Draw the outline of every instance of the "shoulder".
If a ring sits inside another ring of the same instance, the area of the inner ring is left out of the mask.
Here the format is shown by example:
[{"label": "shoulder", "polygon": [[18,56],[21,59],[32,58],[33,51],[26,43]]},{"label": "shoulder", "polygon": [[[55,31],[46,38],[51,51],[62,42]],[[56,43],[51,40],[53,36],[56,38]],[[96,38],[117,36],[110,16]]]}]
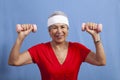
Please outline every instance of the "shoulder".
[{"label": "shoulder", "polygon": [[33,46],[39,47],[42,46],[49,46],[50,42],[46,42],[42,43],[39,43]]},{"label": "shoulder", "polygon": [[85,46],[81,43],[77,42],[69,42],[69,44],[73,46],[78,46],[76,47],[81,46]]},{"label": "shoulder", "polygon": [[84,49],[88,49],[88,47],[87,47],[83,44],[79,42],[69,42],[71,47],[74,48],[83,50]]},{"label": "shoulder", "polygon": [[43,43],[39,43],[31,47],[32,48],[39,49],[46,48],[50,46],[50,42],[47,42]]}]

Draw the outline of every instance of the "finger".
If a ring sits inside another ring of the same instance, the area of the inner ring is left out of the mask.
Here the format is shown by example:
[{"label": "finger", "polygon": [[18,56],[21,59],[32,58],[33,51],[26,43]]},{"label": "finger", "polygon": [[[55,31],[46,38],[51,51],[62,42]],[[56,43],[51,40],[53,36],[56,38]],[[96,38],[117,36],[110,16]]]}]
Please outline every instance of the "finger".
[{"label": "finger", "polygon": [[87,33],[88,31],[89,33],[90,29],[88,25],[87,24],[85,29]]},{"label": "finger", "polygon": [[28,28],[31,32],[33,28],[33,26],[34,25],[30,24],[29,23]]},{"label": "finger", "polygon": [[92,26],[93,26],[92,29],[95,30],[96,28],[96,23],[93,23]]},{"label": "finger", "polygon": [[85,26],[85,28],[89,28],[89,24],[91,23],[87,22]]},{"label": "finger", "polygon": [[16,31],[19,32],[23,30],[23,29],[20,24],[17,24],[16,27]]},{"label": "finger", "polygon": [[95,29],[97,29],[97,25],[99,25],[95,23]]},{"label": "finger", "polygon": [[87,22],[85,25],[85,30],[88,31],[89,29],[90,22]]},{"label": "finger", "polygon": [[23,30],[21,31],[25,30],[24,25],[22,23],[21,26]]},{"label": "finger", "polygon": [[31,24],[27,24],[27,30],[31,29]]},{"label": "finger", "polygon": [[89,24],[89,29],[93,30],[93,23],[91,21]]},{"label": "finger", "polygon": [[33,29],[33,24],[29,24],[29,29]]},{"label": "finger", "polygon": [[33,25],[31,24],[29,24],[29,28],[28,30],[30,33],[33,29]]},{"label": "finger", "polygon": [[21,26],[23,29],[23,31],[26,31],[27,30],[26,25],[27,24],[22,24]]},{"label": "finger", "polygon": [[91,30],[92,30],[92,23],[91,22],[87,22],[86,25],[87,28]]},{"label": "finger", "polygon": [[26,30],[29,30],[29,24],[26,24]]},{"label": "finger", "polygon": [[29,25],[27,24],[22,24],[23,31],[27,31],[29,29]]}]

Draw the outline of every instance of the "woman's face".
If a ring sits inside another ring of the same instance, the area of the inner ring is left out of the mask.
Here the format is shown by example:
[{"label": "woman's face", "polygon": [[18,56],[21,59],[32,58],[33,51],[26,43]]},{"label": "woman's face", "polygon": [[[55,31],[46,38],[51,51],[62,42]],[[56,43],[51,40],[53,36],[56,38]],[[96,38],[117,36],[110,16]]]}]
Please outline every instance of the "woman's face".
[{"label": "woman's face", "polygon": [[53,25],[49,27],[49,33],[52,39],[52,41],[56,42],[57,43],[61,43],[67,40],[66,39],[66,38],[68,34],[68,26],[66,24],[56,23],[58,24],[53,24]]}]

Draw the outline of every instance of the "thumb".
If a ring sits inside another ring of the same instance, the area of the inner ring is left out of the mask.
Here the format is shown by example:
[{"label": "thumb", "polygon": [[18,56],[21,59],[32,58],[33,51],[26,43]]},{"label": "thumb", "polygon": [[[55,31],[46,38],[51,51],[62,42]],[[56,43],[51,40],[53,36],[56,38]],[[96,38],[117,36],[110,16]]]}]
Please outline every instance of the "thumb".
[{"label": "thumb", "polygon": [[29,29],[26,31],[29,33],[33,31],[33,26],[31,25]]},{"label": "thumb", "polygon": [[90,32],[90,30],[88,26],[85,27],[86,31],[86,32]]}]

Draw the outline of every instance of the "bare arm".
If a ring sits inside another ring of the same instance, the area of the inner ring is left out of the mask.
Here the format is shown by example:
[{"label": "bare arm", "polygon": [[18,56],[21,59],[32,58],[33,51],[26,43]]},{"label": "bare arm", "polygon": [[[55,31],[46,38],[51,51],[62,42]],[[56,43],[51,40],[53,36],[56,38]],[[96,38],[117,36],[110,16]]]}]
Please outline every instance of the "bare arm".
[{"label": "bare arm", "polygon": [[29,25],[25,24],[27,25],[22,25],[24,28],[24,30],[18,33],[18,36],[14,45],[12,49],[11,50],[8,62],[9,65],[15,66],[19,66],[32,63],[32,59],[28,51],[24,51],[23,53],[20,53],[20,49],[23,42],[26,36],[32,31],[32,27],[31,26],[33,25]]},{"label": "bare arm", "polygon": [[[101,40],[100,42],[100,38],[98,42],[94,42],[96,50],[96,53],[92,52],[89,53],[85,61],[91,64],[99,66],[104,66],[106,63],[106,59],[104,50]],[[99,36],[99,35],[98,34],[98,36]]]},{"label": "bare arm", "polygon": [[[86,29],[86,30],[90,35],[91,33],[92,38],[93,38],[96,50],[95,54],[94,52],[90,52],[85,60],[85,62],[87,62],[94,65],[101,66],[105,65],[106,63],[106,59],[104,49],[102,43],[100,39],[100,37],[99,33],[97,33],[94,29],[95,26],[96,28],[96,24],[95,23],[91,23],[93,25],[89,25],[91,24],[89,23],[90,24],[86,24],[88,25]],[[90,27],[92,26],[94,28],[90,29]],[[92,29],[93,29],[93,30],[92,31]]]}]

